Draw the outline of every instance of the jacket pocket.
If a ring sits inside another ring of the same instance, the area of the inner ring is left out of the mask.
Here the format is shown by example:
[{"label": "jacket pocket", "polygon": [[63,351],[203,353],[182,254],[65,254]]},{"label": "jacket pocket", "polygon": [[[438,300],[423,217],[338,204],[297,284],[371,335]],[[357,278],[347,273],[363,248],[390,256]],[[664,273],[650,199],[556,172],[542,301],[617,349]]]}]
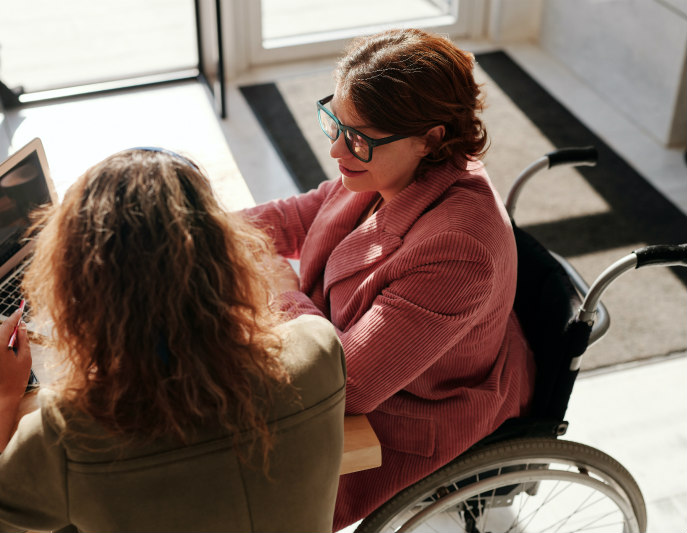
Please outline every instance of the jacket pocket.
[{"label": "jacket pocket", "polygon": [[384,412],[378,410],[367,415],[374,430],[382,446],[398,452],[426,457],[431,457],[435,452],[436,425],[432,419],[415,417]]}]

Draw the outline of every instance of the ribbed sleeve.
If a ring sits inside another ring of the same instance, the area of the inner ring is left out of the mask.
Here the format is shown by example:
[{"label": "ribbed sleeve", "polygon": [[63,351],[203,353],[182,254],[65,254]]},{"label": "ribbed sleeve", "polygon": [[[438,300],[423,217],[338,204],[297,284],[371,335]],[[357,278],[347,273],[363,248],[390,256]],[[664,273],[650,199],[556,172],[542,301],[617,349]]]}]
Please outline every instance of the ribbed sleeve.
[{"label": "ribbed sleeve", "polygon": [[325,181],[316,189],[305,194],[284,199],[279,199],[251,208],[242,211],[243,215],[254,224],[264,230],[273,238],[279,254],[288,258],[298,259],[305,238],[329,190],[335,184]]},{"label": "ribbed sleeve", "polygon": [[[432,385],[427,382],[412,384],[450,349],[461,341],[483,315],[494,288],[493,264],[484,249],[476,241],[452,234],[440,234],[417,246],[407,253],[413,254],[413,261],[408,260],[408,270],[402,273],[376,296],[370,309],[341,336],[347,358],[348,373],[346,409],[350,413],[367,413],[405,387],[423,398],[431,399],[436,395]],[[451,254],[442,253],[451,249]]]}]

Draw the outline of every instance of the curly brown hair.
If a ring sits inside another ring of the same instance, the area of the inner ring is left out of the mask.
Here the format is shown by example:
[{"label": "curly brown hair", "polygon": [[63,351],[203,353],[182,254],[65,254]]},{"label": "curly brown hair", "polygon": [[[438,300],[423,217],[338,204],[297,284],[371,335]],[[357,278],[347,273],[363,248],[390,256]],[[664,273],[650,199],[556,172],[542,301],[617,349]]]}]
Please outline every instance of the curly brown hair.
[{"label": "curly brown hair", "polygon": [[222,210],[208,180],[195,163],[175,153],[157,149],[132,149],[115,154],[86,171],[67,192],[62,203],[43,212],[36,224],[36,250],[23,282],[32,308],[53,323],[53,340],[57,351],[65,356],[68,371],[57,386],[63,401],[94,418],[114,434],[137,441],[173,435],[185,443],[192,429],[213,424],[237,435],[240,430],[254,430],[266,456],[272,443],[265,415],[274,385],[289,381],[279,359],[281,341],[272,329],[276,319],[270,311],[271,288],[269,271],[260,258],[273,252],[268,238],[237,215]]},{"label": "curly brown hair", "polygon": [[482,157],[486,151],[487,141],[486,129],[477,114],[483,107],[483,96],[473,76],[474,56],[458,48],[447,38],[416,29],[396,29],[353,40],[338,63],[335,75],[339,96],[350,100],[360,118],[382,131],[409,136],[422,136],[435,126],[443,125],[446,131],[443,139],[433,146],[430,153],[420,164],[419,171],[453,158],[465,161]]}]

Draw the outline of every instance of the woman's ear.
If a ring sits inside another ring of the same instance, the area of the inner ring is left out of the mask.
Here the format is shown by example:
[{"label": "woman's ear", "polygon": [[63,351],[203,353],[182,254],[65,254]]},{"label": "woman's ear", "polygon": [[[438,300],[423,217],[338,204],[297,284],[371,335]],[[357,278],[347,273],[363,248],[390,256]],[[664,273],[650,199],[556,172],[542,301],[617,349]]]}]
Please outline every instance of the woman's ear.
[{"label": "woman's ear", "polygon": [[423,137],[424,143],[424,149],[422,155],[423,157],[431,153],[434,149],[438,147],[445,135],[445,126],[443,125],[433,126]]}]

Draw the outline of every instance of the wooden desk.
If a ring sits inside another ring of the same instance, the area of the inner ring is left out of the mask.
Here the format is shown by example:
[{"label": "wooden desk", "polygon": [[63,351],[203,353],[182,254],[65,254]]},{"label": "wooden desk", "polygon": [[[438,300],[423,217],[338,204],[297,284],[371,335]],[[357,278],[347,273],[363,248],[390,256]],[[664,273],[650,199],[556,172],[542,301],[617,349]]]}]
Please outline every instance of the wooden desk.
[{"label": "wooden desk", "polygon": [[344,474],[377,467],[381,466],[381,447],[379,442],[365,415],[357,415],[353,416],[346,416],[344,420],[344,449],[341,466],[340,474]]}]

